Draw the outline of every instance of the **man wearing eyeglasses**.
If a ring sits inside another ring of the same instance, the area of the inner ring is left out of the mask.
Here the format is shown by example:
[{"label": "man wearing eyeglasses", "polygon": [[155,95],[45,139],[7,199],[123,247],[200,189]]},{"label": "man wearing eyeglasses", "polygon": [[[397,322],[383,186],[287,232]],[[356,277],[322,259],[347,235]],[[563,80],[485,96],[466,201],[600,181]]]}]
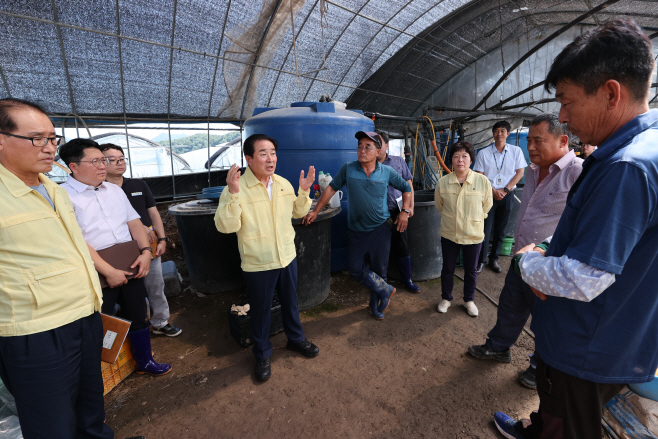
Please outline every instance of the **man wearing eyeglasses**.
[{"label": "man wearing eyeglasses", "polygon": [[27,439],[48,437],[85,438],[113,438],[113,432],[104,422],[103,384],[100,366],[103,332],[100,314],[102,299],[99,279],[67,193],[44,175],[52,170],[55,155],[60,139],[44,110],[35,104],[15,99],[0,99],[0,377],[15,399],[23,436]]},{"label": "man wearing eyeglasses", "polygon": [[[108,286],[102,289],[103,299],[102,312],[112,316],[116,302],[120,304],[122,316],[131,322],[128,335],[132,353],[136,363],[136,372],[159,376],[171,371],[171,365],[156,363],[152,357],[149,327],[146,318],[146,291],[143,278],[149,273],[151,258],[151,250],[145,230],[141,222],[140,216],[131,205],[121,188],[105,181],[107,169],[107,161],[96,142],[90,139],[77,138],[70,141],[60,147],[59,154],[72,173],[62,186],[68,193],[85,240],[91,249],[91,254],[96,270],[106,278]],[[137,241],[141,253],[130,268],[138,268],[137,274],[131,279],[132,273],[112,267],[96,252],[133,240]]]},{"label": "man wearing eyeglasses", "polygon": [[[308,213],[302,223],[309,225],[316,219],[319,212],[342,186],[346,185],[348,198],[348,271],[355,280],[370,289],[370,311],[375,319],[384,319],[384,313],[397,289],[386,282],[391,239],[391,227],[387,224],[390,217],[387,201],[388,185],[402,192],[403,206],[395,221],[398,232],[404,232],[407,227],[411,203],[411,189],[408,183],[391,167],[378,162],[377,158],[383,142],[378,133],[359,131],[355,136],[358,141],[357,154],[359,160],[344,164],[324,192],[313,211]],[[365,263],[368,255],[369,266]]]},{"label": "man wearing eyeglasses", "polygon": [[139,215],[151,244],[157,242],[156,252],[151,261],[150,269],[144,280],[150,306],[153,311],[150,321],[154,334],[163,335],[170,337],[175,337],[181,334],[182,330],[169,323],[170,313],[168,302],[164,292],[165,286],[162,272],[161,257],[165,252],[168,239],[165,235],[164,226],[153,196],[148,185],[143,180],[123,177],[127,168],[123,149],[117,145],[109,143],[99,146],[107,161],[107,170],[106,181],[115,184],[123,190],[132,206]]}]

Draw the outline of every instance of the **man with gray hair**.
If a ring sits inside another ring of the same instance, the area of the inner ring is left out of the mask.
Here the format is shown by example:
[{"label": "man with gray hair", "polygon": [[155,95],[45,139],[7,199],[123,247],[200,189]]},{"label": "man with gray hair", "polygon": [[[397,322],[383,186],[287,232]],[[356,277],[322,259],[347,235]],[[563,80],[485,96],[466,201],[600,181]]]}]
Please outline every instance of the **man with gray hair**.
[{"label": "man with gray hair", "polygon": [[[568,192],[582,171],[582,160],[569,150],[569,133],[555,114],[540,114],[533,119],[528,131],[527,146],[531,163],[528,168],[515,233],[515,249],[520,249],[531,243],[540,243],[545,239],[553,235],[565,205]],[[467,350],[471,355],[480,359],[491,359],[507,363],[511,361],[510,347],[515,343],[534,308],[536,296],[511,265],[506,277],[504,286],[500,296],[496,324],[490,332],[485,345],[473,345]],[[535,373],[536,365],[536,357],[532,354],[529,368],[519,376],[519,380],[524,386],[534,389],[536,385]]]}]

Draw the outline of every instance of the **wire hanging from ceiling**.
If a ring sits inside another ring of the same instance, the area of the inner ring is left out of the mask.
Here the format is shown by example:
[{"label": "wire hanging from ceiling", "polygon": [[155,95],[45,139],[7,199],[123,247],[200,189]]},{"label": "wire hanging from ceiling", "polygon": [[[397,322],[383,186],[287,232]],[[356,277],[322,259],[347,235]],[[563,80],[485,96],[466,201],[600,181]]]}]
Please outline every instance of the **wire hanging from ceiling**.
[{"label": "wire hanging from ceiling", "polygon": [[326,15],[328,11],[328,4],[326,0],[320,0],[320,22],[322,42],[323,52],[323,67],[324,71],[326,92],[326,96],[329,97],[328,80],[326,60],[326,55],[325,42],[324,29],[329,27],[328,20]]},{"label": "wire hanging from ceiling", "polygon": [[295,64],[296,80],[298,84],[300,93],[300,101],[304,101],[301,82],[299,73],[297,57],[296,42],[295,30],[294,23],[294,19],[293,2],[294,1],[290,0],[290,5],[291,25],[293,38],[293,42],[294,54]]}]

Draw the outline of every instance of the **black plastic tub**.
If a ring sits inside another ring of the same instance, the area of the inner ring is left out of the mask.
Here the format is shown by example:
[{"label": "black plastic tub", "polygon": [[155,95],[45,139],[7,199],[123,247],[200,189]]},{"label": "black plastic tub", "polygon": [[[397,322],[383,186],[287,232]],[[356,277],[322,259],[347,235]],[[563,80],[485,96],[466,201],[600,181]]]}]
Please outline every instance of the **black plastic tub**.
[{"label": "black plastic tub", "polygon": [[[219,203],[209,200],[196,200],[170,207],[168,212],[176,217],[192,289],[207,294],[213,294],[238,289],[244,286],[236,234],[223,234],[217,231],[214,222],[214,216]],[[296,233],[295,242],[297,253],[298,275],[298,306],[301,311],[322,303],[329,296],[331,260],[331,218],[340,212],[340,208],[329,208],[322,211],[314,223],[309,226],[301,225],[301,219],[291,221]]]},{"label": "black plastic tub", "polygon": [[[414,191],[414,216],[409,220],[408,231],[408,237],[411,257],[412,279],[416,281],[430,280],[440,277],[442,266],[442,256],[440,231],[441,217],[434,205],[434,189]],[[392,247],[389,262],[389,278],[399,279],[398,256]]]}]

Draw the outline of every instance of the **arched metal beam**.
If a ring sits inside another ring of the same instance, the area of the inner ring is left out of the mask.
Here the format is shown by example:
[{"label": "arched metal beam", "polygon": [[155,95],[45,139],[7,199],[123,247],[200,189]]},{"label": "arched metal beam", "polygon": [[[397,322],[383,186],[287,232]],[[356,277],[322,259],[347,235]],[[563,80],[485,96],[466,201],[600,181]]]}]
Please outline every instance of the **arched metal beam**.
[{"label": "arched metal beam", "polygon": [[262,50],[265,40],[267,36],[272,23],[281,5],[283,0],[278,0],[276,5],[264,31],[252,65],[250,71],[243,96],[242,102],[239,115],[239,119],[243,119],[243,113],[247,98],[249,94],[249,89],[253,76],[257,62]]},{"label": "arched metal beam", "polygon": [[[406,35],[414,39],[419,40],[425,43],[438,50],[441,48],[436,44],[429,41],[423,37],[405,32],[410,27],[422,16],[423,16],[444,1],[442,0],[437,4],[434,4],[417,17],[415,20],[408,24],[404,30],[393,27],[367,16],[360,14],[360,10],[359,12],[352,11],[345,7],[329,1],[328,2],[345,10],[349,12],[393,30],[402,34]],[[416,45],[411,45],[407,51],[411,50]],[[334,88],[334,94],[335,94],[339,87]],[[377,90],[378,92],[381,87],[381,83]],[[378,59],[373,62],[373,66],[378,60]],[[398,35],[397,39],[401,35]],[[389,78],[387,76],[385,79]]]},{"label": "arched metal beam", "polygon": [[[513,99],[539,86],[544,84],[544,80],[538,83],[531,86],[509,98],[506,99],[492,106],[491,108],[496,108]],[[425,104],[429,100],[434,93],[450,79],[448,79],[428,95],[424,100]],[[581,12],[579,11],[561,11],[561,13],[566,14],[576,14]],[[649,39],[652,39],[658,36],[658,31],[656,33],[649,35]],[[548,12],[543,11],[531,15],[544,15]],[[417,107],[412,113],[412,114],[419,110],[422,107]],[[613,13],[604,12],[604,14],[609,14],[615,16],[617,15]],[[431,76],[435,69],[425,76]],[[458,70],[451,78],[460,73]],[[497,48],[491,50],[498,50],[500,47],[495,47]],[[650,17],[655,18],[654,15]],[[395,110],[399,109],[399,107]]]},{"label": "arched metal beam", "polygon": [[[493,7],[473,18],[465,25],[461,26],[444,37],[442,41],[443,41],[455,34],[458,30],[468,26],[472,22],[497,8]],[[516,19],[510,22],[506,22],[505,27],[514,27],[510,25],[516,21],[524,20],[527,24],[529,18],[534,20],[534,15],[539,15],[547,13],[543,11],[535,14],[523,14]],[[405,75],[405,79],[416,65],[424,59],[423,57],[419,57],[411,68],[409,69]],[[439,65],[425,75],[424,80],[431,76],[440,66]],[[423,100],[425,101],[431,97],[434,92],[444,84],[440,84]],[[412,94],[423,81],[419,81],[416,85],[407,95]],[[463,51],[476,43],[472,42],[458,50]],[[502,30],[502,25],[492,30],[492,34]],[[465,64],[465,68],[482,58],[481,56],[469,64]],[[515,1],[511,0],[509,3],[517,5]],[[395,111],[399,110],[401,104],[399,104]],[[454,56],[455,53],[448,55],[448,57]],[[492,51],[488,51],[483,56],[485,56]],[[453,74],[451,78],[456,75],[459,71]],[[500,46],[499,46],[492,50],[497,50]],[[414,111],[415,113],[418,109],[417,107]],[[404,79],[400,82],[403,83]]]},{"label": "arched metal beam", "polygon": [[[397,12],[396,14],[392,14],[390,18],[384,23],[382,23],[382,26],[379,31],[377,31],[363,47],[357,56],[353,60],[349,67],[345,71],[338,83],[342,83],[345,78],[349,73],[352,68],[356,62],[361,56],[365,50],[372,42],[384,29],[389,27],[388,24],[391,20],[397,16]],[[359,83],[363,82],[363,78],[365,77],[372,67],[379,59],[388,47],[383,47],[379,54],[375,59],[373,63],[366,71],[359,82]],[[409,0],[406,4],[398,10],[398,13],[407,7],[411,3],[415,0]],[[399,37],[401,33],[397,30],[398,34],[393,41]],[[334,91],[335,94],[338,89],[337,87]],[[312,83],[308,90],[312,87],[313,83]]]},{"label": "arched metal beam", "polygon": [[223,24],[222,31],[218,48],[217,53],[216,63],[212,80],[208,108],[208,118],[210,119],[211,115],[212,103],[213,96],[216,79],[223,41],[225,31],[232,0],[229,0],[228,3],[225,15],[225,19]]},{"label": "arched metal beam", "polygon": [[605,2],[583,14],[562,27],[540,42],[529,51],[517,60],[501,77],[485,96],[473,108],[474,111],[484,104],[486,101],[512,72],[527,59],[544,46],[572,27],[576,25],[600,11],[620,1],[621,0],[607,0]]},{"label": "arched metal beam", "polygon": [[[377,87],[378,92],[385,83],[386,83],[392,72],[394,72],[396,67],[406,58],[407,54],[417,47],[418,43],[408,45],[403,56],[401,56],[395,67],[390,69],[389,72],[383,80],[382,79]],[[426,35],[430,35],[436,28],[442,26],[442,23],[449,21],[450,17],[460,13],[460,9],[465,9],[474,6],[473,4],[468,4],[442,18],[438,24],[437,22],[432,29],[426,32]],[[419,57],[413,65],[409,67],[403,79],[398,83],[403,83],[404,80],[413,69],[424,57]],[[471,19],[466,25],[467,25],[474,21],[479,19],[484,15],[490,12],[494,8],[491,8],[479,14]],[[446,35],[439,43],[440,44],[453,35],[464,26],[460,26]],[[444,50],[437,44],[433,46],[445,54]],[[455,60],[467,67],[469,65],[457,59]],[[446,58],[450,58],[450,55],[446,54]],[[512,0],[507,3],[512,3],[515,1]],[[425,14],[430,11],[428,9]],[[423,38],[422,40],[426,42]]]},{"label": "arched metal beam", "polygon": [[4,74],[3,70],[0,65],[0,78],[2,79],[4,86],[7,91],[7,95],[10,99],[12,97],[6,77]]},{"label": "arched metal beam", "polygon": [[[368,4],[368,0],[361,5],[361,6],[357,12],[349,11],[354,14],[350,19],[348,23],[344,26],[343,31],[338,38],[334,41],[332,45],[325,55],[325,59],[329,57],[333,50],[344,34],[345,30],[348,29],[356,17],[360,15],[361,10]],[[309,92],[313,85],[317,77],[318,73],[317,71],[314,75],[312,80],[304,96],[303,100],[305,101],[307,97]],[[327,2],[335,6],[339,6],[337,5],[327,0]]]},{"label": "arched metal beam", "polygon": [[58,23],[59,22],[57,10],[54,0],[51,0],[51,5],[53,13],[53,16],[58,37],[60,48],[62,53],[62,57],[64,69],[65,72],[70,96],[71,110],[72,113],[77,113],[74,98],[67,60],[66,53],[63,42],[63,38],[61,33],[61,29]]},{"label": "arched metal beam", "polygon": [[[320,0],[315,0],[314,4],[311,8],[308,14],[304,20],[301,26],[297,35],[300,35],[304,27],[307,22],[313,11],[316,7],[319,1]],[[270,93],[267,104],[268,108],[269,106],[280,77],[281,72],[278,72]],[[284,67],[291,52],[293,48],[293,43],[289,47],[283,62],[281,65],[282,69]]]}]

